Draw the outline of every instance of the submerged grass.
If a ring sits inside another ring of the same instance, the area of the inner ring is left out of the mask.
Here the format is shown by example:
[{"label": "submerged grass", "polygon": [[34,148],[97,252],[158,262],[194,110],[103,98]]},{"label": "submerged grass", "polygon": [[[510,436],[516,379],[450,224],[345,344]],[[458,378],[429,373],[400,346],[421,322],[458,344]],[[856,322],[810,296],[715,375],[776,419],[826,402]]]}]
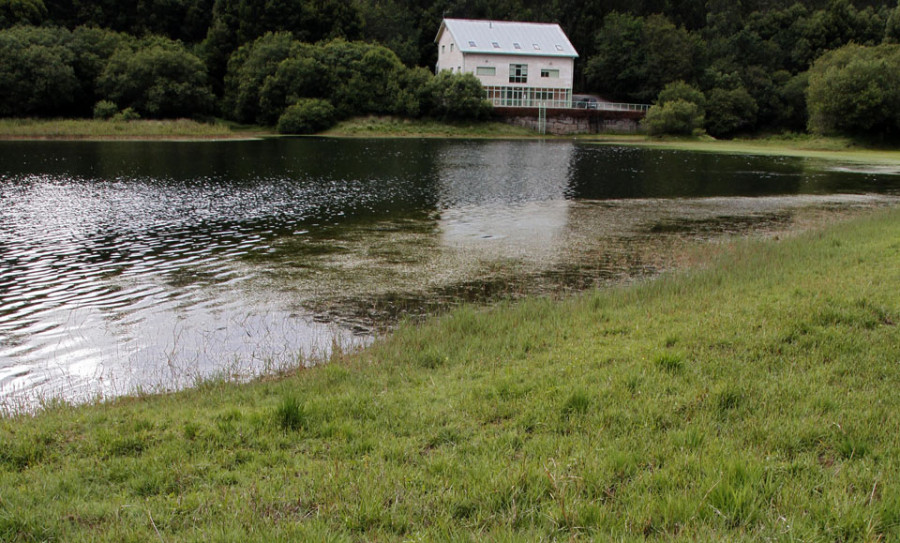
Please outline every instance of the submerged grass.
[{"label": "submerged grass", "polygon": [[72,139],[107,140],[126,139],[130,140],[153,139],[227,139],[257,137],[267,134],[262,128],[230,124],[225,122],[203,123],[187,119],[167,120],[141,120],[125,121],[82,119],[50,119],[16,118],[14,119],[0,119],[0,139]]},{"label": "submerged grass", "polygon": [[900,211],[893,210],[792,239],[719,245],[710,265],[634,286],[598,291],[560,302],[536,298],[486,309],[464,307],[421,325],[408,325],[360,354],[336,356],[332,362],[283,379],[238,385],[216,381],[182,393],[73,408],[52,405],[38,415],[0,418],[0,541],[495,540],[893,541],[900,537],[900,298]]}]

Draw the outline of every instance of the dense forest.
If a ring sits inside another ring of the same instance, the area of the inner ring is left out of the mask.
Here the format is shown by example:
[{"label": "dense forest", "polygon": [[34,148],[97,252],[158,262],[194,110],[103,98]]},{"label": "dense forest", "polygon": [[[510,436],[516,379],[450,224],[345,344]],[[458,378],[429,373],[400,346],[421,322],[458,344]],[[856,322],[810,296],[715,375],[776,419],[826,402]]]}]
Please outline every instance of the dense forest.
[{"label": "dense forest", "polygon": [[[57,0],[0,0],[0,116],[222,116],[243,122],[275,124],[290,107],[294,117],[320,126],[335,118],[370,113],[443,117],[482,117],[487,111],[477,98],[478,83],[466,77],[435,77],[429,73],[437,57],[433,40],[442,17],[559,22],[579,52],[575,90],[593,93],[615,100],[658,104],[650,120],[660,133],[704,129],[716,136],[762,131],[807,130],[893,136],[900,130],[900,86],[893,81],[900,68],[900,6],[896,1],[804,0]],[[849,120],[841,112],[854,108]]]}]

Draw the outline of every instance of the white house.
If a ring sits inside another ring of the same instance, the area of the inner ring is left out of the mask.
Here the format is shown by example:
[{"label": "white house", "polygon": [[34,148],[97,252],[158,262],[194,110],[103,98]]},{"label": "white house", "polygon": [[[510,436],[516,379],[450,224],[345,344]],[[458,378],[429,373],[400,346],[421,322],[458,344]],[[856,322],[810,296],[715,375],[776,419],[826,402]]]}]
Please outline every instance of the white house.
[{"label": "white house", "polygon": [[486,89],[487,97],[496,107],[571,107],[574,70],[574,61],[578,54],[558,24],[455,19],[443,19],[435,40],[438,45],[438,60],[435,73],[446,70],[456,73],[474,73]]}]

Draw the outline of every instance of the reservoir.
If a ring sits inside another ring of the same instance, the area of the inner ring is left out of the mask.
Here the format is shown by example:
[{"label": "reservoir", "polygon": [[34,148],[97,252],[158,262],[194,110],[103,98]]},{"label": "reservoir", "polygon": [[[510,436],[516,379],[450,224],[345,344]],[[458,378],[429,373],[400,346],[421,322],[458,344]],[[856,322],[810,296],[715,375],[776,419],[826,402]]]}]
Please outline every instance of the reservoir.
[{"label": "reservoir", "polygon": [[900,196],[900,178],[895,170],[797,158],[718,154],[599,145],[569,141],[516,141],[300,138],[231,142],[0,142],[0,404],[6,409],[24,408],[55,397],[75,402],[129,393],[178,389],[212,378],[244,379],[323,361],[332,351],[365,345],[401,320],[422,318],[463,302],[484,302],[536,294],[556,295],[640,280],[679,266],[680,249],[693,243],[713,243],[735,236],[783,236],[872,208],[895,204]]}]

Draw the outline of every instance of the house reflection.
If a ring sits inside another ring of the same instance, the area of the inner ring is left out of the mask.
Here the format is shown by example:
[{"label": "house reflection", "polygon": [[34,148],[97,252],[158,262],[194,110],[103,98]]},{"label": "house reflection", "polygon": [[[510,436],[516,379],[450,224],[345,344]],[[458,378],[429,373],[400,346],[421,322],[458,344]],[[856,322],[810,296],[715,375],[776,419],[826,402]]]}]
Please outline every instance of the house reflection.
[{"label": "house reflection", "polygon": [[442,244],[458,249],[481,253],[493,259],[526,257],[536,260],[554,257],[561,247],[556,241],[566,234],[570,203],[568,199],[570,174],[575,153],[574,143],[566,142],[493,142],[450,147],[439,157],[438,186],[439,231]]}]

